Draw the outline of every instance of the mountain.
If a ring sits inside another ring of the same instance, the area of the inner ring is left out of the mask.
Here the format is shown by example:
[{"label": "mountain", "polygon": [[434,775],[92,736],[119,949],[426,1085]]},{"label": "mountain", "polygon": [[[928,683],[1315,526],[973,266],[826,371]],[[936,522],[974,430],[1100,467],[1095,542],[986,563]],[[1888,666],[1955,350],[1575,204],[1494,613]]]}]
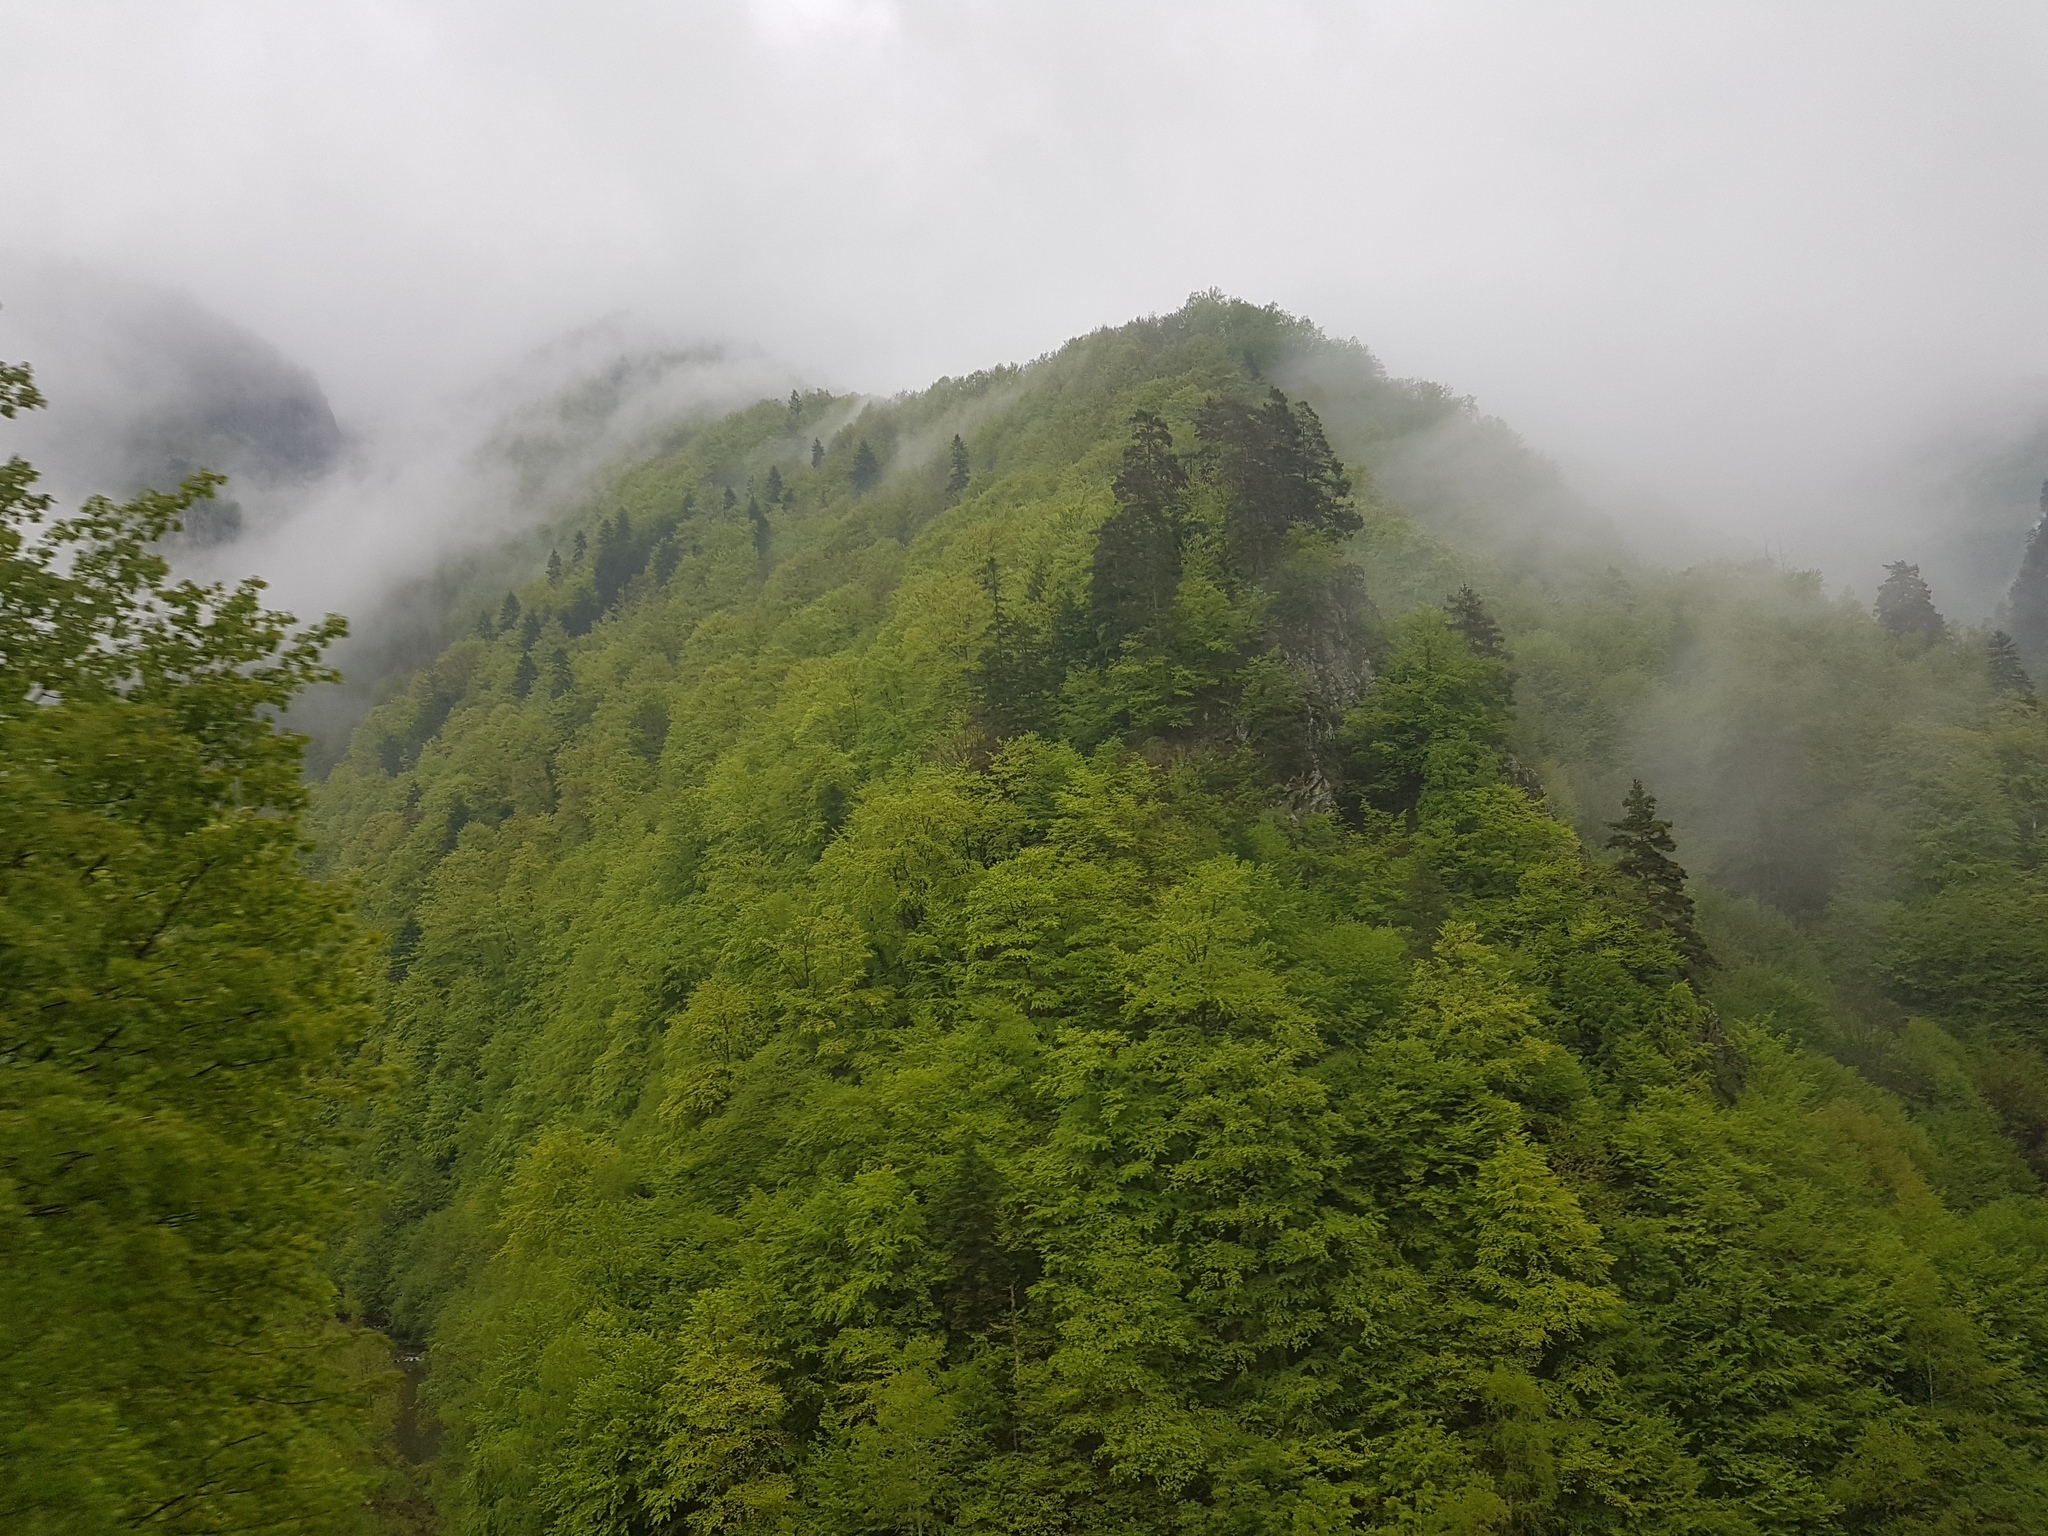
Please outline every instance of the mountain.
[{"label": "mountain", "polygon": [[347,1242],[340,1269],[353,1309],[423,1355],[441,1450],[422,1475],[455,1531],[2024,1531],[2048,1526],[2048,1062],[2048,888],[2040,869],[2048,739],[2038,706],[1994,686],[1975,635],[1905,646],[1805,575],[1753,566],[1665,572],[1629,560],[1504,426],[1279,312],[1210,296],[1049,354],[886,401],[798,393],[687,430],[613,474],[547,561],[366,721],[313,798],[317,858],[391,938],[370,1099],[353,1134],[382,1196]]}]

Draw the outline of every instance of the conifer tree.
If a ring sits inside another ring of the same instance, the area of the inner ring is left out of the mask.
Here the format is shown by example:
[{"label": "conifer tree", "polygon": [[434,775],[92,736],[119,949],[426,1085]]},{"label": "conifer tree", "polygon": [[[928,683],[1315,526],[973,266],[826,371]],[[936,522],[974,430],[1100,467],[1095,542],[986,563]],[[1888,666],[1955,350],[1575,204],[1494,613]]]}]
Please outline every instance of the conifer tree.
[{"label": "conifer tree", "polygon": [[2012,637],[2003,630],[1993,631],[1987,642],[1987,669],[1992,686],[1998,693],[2016,695],[2032,703],[2036,697],[2032,681],[2024,667],[2017,647]]},{"label": "conifer tree", "polygon": [[2048,659],[2048,481],[2043,481],[2040,502],[2041,518],[2032,532],[2018,572],[2011,588],[2007,604],[2012,637],[2021,655],[2033,661]]},{"label": "conifer tree", "polygon": [[729,486],[724,489],[722,501],[723,510],[730,513],[738,508],[738,502],[736,491]]},{"label": "conifer tree", "polygon": [[1446,600],[1445,606],[1454,626],[1462,633],[1475,655],[1501,660],[1505,654],[1503,633],[1478,595],[1468,584]]},{"label": "conifer tree", "polygon": [[571,564],[581,564],[586,557],[588,549],[588,542],[585,532],[579,529],[576,533],[572,545]]},{"label": "conifer tree", "polygon": [[1170,428],[1155,414],[1141,410],[1132,417],[1133,435],[1112,486],[1118,509],[1102,526],[1094,552],[1089,602],[1099,648],[1112,656],[1125,638],[1158,625],[1171,608],[1181,575],[1183,525],[1188,481],[1186,468],[1173,453]]},{"label": "conifer tree", "polygon": [[950,470],[945,492],[949,499],[957,499],[966,489],[972,476],[968,451],[961,436],[954,434],[950,447]]},{"label": "conifer tree", "polygon": [[811,448],[810,457],[811,467],[815,470],[822,466],[825,455],[825,450],[821,440],[814,438]]},{"label": "conifer tree", "polygon": [[881,473],[878,460],[869,443],[864,439],[859,442],[850,476],[850,482],[855,491],[863,494],[875,488],[879,483]]},{"label": "conifer tree", "polygon": [[1639,779],[1635,779],[1624,801],[1624,817],[1608,824],[1612,832],[1604,845],[1621,853],[1615,868],[1638,888],[1648,909],[1651,925],[1671,932],[1682,955],[1695,965],[1712,963],[1696,931],[1694,902],[1686,889],[1687,872],[1670,856],[1676,849],[1669,821],[1656,816],[1656,798],[1647,792]]},{"label": "conifer tree", "polygon": [[497,623],[497,628],[500,633],[508,632],[518,623],[521,612],[521,606],[515,594],[508,591],[499,612]]},{"label": "conifer tree", "polygon": [[785,495],[785,487],[778,467],[771,465],[766,484],[766,495],[769,506],[777,506],[783,503]]},{"label": "conifer tree", "polygon": [[1225,529],[1232,565],[1245,578],[1256,581],[1267,575],[1284,551],[1289,528],[1299,527],[1330,536],[1357,531],[1363,522],[1350,503],[1352,484],[1329,446],[1316,413],[1304,402],[1291,402],[1276,388],[1258,408],[1224,397],[1211,398],[1198,417],[1198,430],[1208,471],[1225,494]]},{"label": "conifer tree", "polygon": [[798,391],[792,387],[788,400],[788,430],[791,435],[795,435],[801,419],[802,409],[801,399]]},{"label": "conifer tree", "polygon": [[563,564],[558,550],[551,550],[547,566],[547,579],[551,584],[559,583],[563,573]]},{"label": "conifer tree", "polygon": [[1927,644],[1938,642],[1947,634],[1947,624],[1934,606],[1929,588],[1921,576],[1917,565],[1901,561],[1885,566],[1888,573],[1878,592],[1874,610],[1881,628],[1895,639],[1912,639]]},{"label": "conifer tree", "polygon": [[971,675],[981,701],[981,721],[990,736],[1000,741],[1033,732],[1049,733],[1052,726],[1052,702],[1059,683],[1059,664],[1034,626],[1005,602],[999,565],[991,555],[977,576],[992,604],[991,619]]}]

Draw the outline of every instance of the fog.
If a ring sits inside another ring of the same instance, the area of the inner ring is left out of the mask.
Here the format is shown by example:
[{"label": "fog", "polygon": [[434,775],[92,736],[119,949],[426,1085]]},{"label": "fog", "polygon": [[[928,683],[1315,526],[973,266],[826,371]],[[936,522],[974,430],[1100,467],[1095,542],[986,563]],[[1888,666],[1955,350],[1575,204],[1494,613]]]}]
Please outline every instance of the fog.
[{"label": "fog", "polygon": [[[0,80],[10,107],[0,168],[0,272],[83,269],[186,296],[318,378],[358,466],[322,503],[339,568],[385,570],[363,538],[392,541],[476,488],[417,489],[489,434],[473,403],[545,396],[532,360],[569,336],[614,336],[629,354],[751,359],[734,379],[884,391],[1044,351],[1075,333],[1169,307],[1208,286],[1292,310],[1371,345],[1394,373],[1439,379],[1510,422],[1653,555],[1767,551],[1869,593],[1881,559],[1919,558],[1956,617],[1988,614],[2048,473],[2048,175],[2048,8],[2019,4],[1119,4],[790,0],[699,4],[380,0],[312,6],[136,0],[61,6],[0,2]],[[319,599],[326,560],[278,574]],[[0,313],[0,357],[23,351]]]}]

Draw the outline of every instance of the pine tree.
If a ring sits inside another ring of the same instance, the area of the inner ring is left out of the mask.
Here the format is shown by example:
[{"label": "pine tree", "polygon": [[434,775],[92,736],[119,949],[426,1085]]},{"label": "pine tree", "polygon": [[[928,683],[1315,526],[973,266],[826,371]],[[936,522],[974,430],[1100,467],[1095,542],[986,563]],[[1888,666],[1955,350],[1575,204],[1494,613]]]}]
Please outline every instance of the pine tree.
[{"label": "pine tree", "polygon": [[558,550],[551,550],[547,566],[547,579],[551,584],[559,583],[563,573],[563,564]]},{"label": "pine tree", "polygon": [[778,506],[783,503],[785,496],[785,487],[778,467],[771,465],[766,482],[766,495],[769,505]]},{"label": "pine tree", "polygon": [[1053,702],[1059,683],[1059,664],[1037,629],[1013,609],[1005,606],[999,564],[990,556],[979,573],[979,581],[992,603],[991,619],[971,675],[981,701],[980,717],[984,728],[992,738],[1003,740],[1033,732],[1050,733],[1053,723]]},{"label": "pine tree", "polygon": [[579,529],[576,533],[572,545],[571,564],[581,564],[586,557],[588,549],[588,542],[585,532]]},{"label": "pine tree", "polygon": [[1475,655],[1496,659],[1505,658],[1504,635],[1478,595],[1468,584],[1446,600],[1445,606],[1454,626],[1462,633]]},{"label": "pine tree", "polygon": [[1994,631],[1987,642],[1987,669],[1992,686],[1998,693],[2018,696],[2033,703],[2036,697],[2032,681],[2024,667],[2017,647],[2012,637],[2003,630]]},{"label": "pine tree", "polygon": [[957,434],[952,437],[950,448],[950,471],[945,490],[948,499],[957,499],[966,489],[972,476],[968,451],[962,438]]},{"label": "pine tree", "polygon": [[731,486],[724,488],[722,503],[723,509],[727,512],[731,512],[737,509],[738,503],[736,492]]},{"label": "pine tree", "polygon": [[855,491],[864,494],[879,484],[881,474],[879,462],[869,443],[864,439],[859,442],[850,476],[850,482]]},{"label": "pine tree", "polygon": [[1946,636],[1948,626],[1933,605],[1929,588],[1921,576],[1918,566],[1902,561],[1887,565],[1888,576],[1879,589],[1874,611],[1881,628],[1895,639],[1912,639],[1932,645]]},{"label": "pine tree", "polygon": [[1331,537],[1359,529],[1363,521],[1350,504],[1351,483],[1329,446],[1315,412],[1304,402],[1291,402],[1276,388],[1258,408],[1222,397],[1212,398],[1201,411],[1197,425],[1208,472],[1225,494],[1225,528],[1232,565],[1241,576],[1257,582],[1271,570],[1285,549],[1289,529],[1299,527]]},{"label": "pine tree", "polygon": [[2043,482],[2040,501],[2041,518],[2034,529],[2008,597],[2008,609],[2012,637],[2021,655],[2035,661],[2048,660],[2048,481]]},{"label": "pine tree", "polygon": [[516,666],[512,682],[512,690],[516,698],[523,699],[528,697],[538,674],[538,668],[531,651],[527,650],[522,653]]},{"label": "pine tree", "polygon": [[795,435],[801,419],[802,405],[799,393],[794,387],[790,393],[787,404],[788,416],[788,430],[791,435]]},{"label": "pine tree", "polygon": [[515,594],[508,591],[499,612],[497,623],[497,628],[500,633],[508,632],[518,623],[521,612],[521,606]]},{"label": "pine tree", "polygon": [[1181,575],[1183,525],[1188,481],[1186,468],[1173,453],[1171,431],[1158,416],[1141,410],[1132,417],[1133,439],[1124,449],[1122,464],[1111,485],[1118,509],[1103,525],[1095,546],[1090,591],[1090,608],[1098,645],[1103,655],[1114,655],[1124,638],[1157,626],[1171,608]]},{"label": "pine tree", "polygon": [[825,449],[820,439],[814,438],[811,448],[810,459],[811,467],[815,470],[822,466],[825,455]]},{"label": "pine tree", "polygon": [[1671,932],[1682,955],[1695,965],[1712,963],[1696,931],[1694,902],[1686,890],[1687,873],[1670,855],[1676,851],[1669,821],[1656,816],[1656,799],[1635,779],[1624,801],[1624,818],[1607,824],[1612,832],[1604,846],[1621,852],[1615,868],[1638,888],[1648,910],[1651,925]]}]

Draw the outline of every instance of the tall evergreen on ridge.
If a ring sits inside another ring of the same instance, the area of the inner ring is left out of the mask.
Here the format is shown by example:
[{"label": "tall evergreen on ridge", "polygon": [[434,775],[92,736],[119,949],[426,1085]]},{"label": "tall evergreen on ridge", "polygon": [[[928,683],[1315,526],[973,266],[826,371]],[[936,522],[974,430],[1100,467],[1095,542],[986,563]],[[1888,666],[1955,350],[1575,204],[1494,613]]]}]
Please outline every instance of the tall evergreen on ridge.
[{"label": "tall evergreen on ridge", "polygon": [[2041,517],[2032,533],[2008,598],[2008,610],[2011,635],[2021,655],[2036,661],[2048,659],[2048,481],[2043,481],[2040,502]]},{"label": "tall evergreen on ridge", "polygon": [[1288,529],[1295,527],[1331,534],[1354,532],[1363,521],[1350,502],[1352,484],[1329,446],[1318,417],[1306,402],[1291,402],[1276,388],[1263,405],[1254,407],[1220,396],[1204,406],[1197,424],[1209,473],[1225,494],[1225,532],[1235,568],[1254,582],[1269,573],[1286,547]]},{"label": "tall evergreen on ridge", "polygon": [[1188,481],[1187,469],[1173,451],[1171,430],[1153,413],[1139,410],[1132,418],[1133,436],[1112,486],[1118,509],[1103,525],[1094,551],[1090,592],[1091,615],[1101,650],[1112,656],[1125,638],[1158,625],[1170,609],[1180,580],[1183,530]]},{"label": "tall evergreen on ridge", "polygon": [[822,465],[825,455],[825,450],[821,440],[814,438],[810,452],[810,462],[813,469],[818,469]]},{"label": "tall evergreen on ridge", "polygon": [[1936,643],[1947,635],[1947,624],[1932,602],[1931,593],[1916,564],[1901,561],[1885,566],[1888,574],[1877,593],[1875,612],[1880,627],[1895,639],[1916,639],[1927,644]]},{"label": "tall evergreen on ridge", "polygon": [[971,468],[967,449],[961,436],[955,433],[950,443],[950,469],[945,491],[949,500],[957,499],[967,489],[971,476]]},{"label": "tall evergreen on ridge", "polygon": [[1625,798],[1623,818],[1607,824],[1612,831],[1604,846],[1620,852],[1615,869],[1638,887],[1651,916],[1652,925],[1672,933],[1680,952],[1695,965],[1713,963],[1697,933],[1694,901],[1686,889],[1687,872],[1670,856],[1676,849],[1669,821],[1656,816],[1656,800],[1637,778]]},{"label": "tall evergreen on ridge", "polygon": [[788,431],[794,436],[801,421],[802,409],[801,397],[796,389],[792,387],[787,404],[788,416]]},{"label": "tall evergreen on ridge", "polygon": [[2024,667],[2017,647],[2011,635],[1998,629],[1989,638],[1986,645],[1988,674],[1994,690],[2000,693],[2016,695],[2033,703],[2036,697],[2032,681]]},{"label": "tall evergreen on ridge", "polygon": [[1463,634],[1474,654],[1493,659],[1502,659],[1505,655],[1503,632],[1472,587],[1465,585],[1446,600],[1445,606],[1454,626]]},{"label": "tall evergreen on ridge", "polygon": [[774,506],[781,505],[785,498],[785,486],[778,466],[770,466],[766,482],[766,495],[769,505]]},{"label": "tall evergreen on ridge", "polygon": [[750,495],[746,510],[748,520],[751,526],[753,542],[760,571],[765,576],[768,566],[771,538],[770,522],[756,499]]}]

